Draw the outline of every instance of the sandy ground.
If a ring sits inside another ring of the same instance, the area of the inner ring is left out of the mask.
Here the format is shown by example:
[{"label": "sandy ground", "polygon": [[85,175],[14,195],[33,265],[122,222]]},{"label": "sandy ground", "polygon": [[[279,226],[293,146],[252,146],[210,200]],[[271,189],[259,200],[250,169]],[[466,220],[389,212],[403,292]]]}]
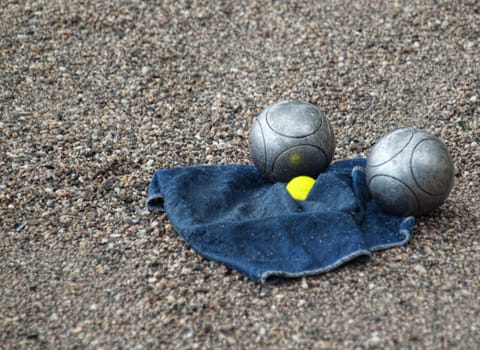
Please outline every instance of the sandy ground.
[{"label": "sandy ground", "polygon": [[[480,5],[475,1],[287,1],[46,1],[2,0],[0,16],[0,349],[228,349],[475,349],[480,343],[480,136]],[[254,283],[238,273],[199,257],[178,237],[166,216],[145,210],[146,189],[155,169],[182,165],[250,163],[247,142],[251,121],[264,107],[283,98],[313,102],[328,115],[337,136],[336,160],[367,155],[370,148],[383,134],[406,125],[424,129],[441,138],[450,150],[456,166],[454,190],[444,205],[429,216],[419,218],[412,241],[404,247],[375,253],[369,261],[352,263],[327,274],[264,285]]]}]

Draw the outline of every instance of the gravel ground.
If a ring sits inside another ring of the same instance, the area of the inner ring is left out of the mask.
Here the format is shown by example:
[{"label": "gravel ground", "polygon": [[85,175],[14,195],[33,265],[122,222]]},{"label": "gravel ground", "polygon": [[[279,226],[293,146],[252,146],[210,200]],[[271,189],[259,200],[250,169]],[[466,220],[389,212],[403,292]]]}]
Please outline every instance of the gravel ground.
[{"label": "gravel ground", "polygon": [[[289,1],[179,1],[3,0],[0,9],[0,349],[121,349],[142,348],[327,349],[414,348],[429,349],[475,349],[480,343],[480,7],[477,1]],[[260,285],[235,272],[198,256],[175,233],[167,217],[145,209],[146,190],[155,169],[184,165],[250,163],[247,145],[248,130],[254,117],[267,105],[285,98],[310,101],[326,112],[336,133],[338,144],[335,159],[364,156],[379,137],[399,127],[410,126],[426,129],[441,138],[451,151],[456,167],[456,185],[446,204],[427,217],[419,218],[412,241],[404,247],[375,253],[369,261],[355,262],[327,274]]]}]

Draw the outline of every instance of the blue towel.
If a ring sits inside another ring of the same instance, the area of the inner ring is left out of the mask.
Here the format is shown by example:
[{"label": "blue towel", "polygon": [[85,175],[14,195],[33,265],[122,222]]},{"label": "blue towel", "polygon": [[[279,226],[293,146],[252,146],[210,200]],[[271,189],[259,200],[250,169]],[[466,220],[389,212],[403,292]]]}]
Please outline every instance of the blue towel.
[{"label": "blue towel", "polygon": [[224,264],[239,271],[256,281],[265,282],[268,278],[277,276],[296,277],[329,271],[354,258],[364,255],[368,256],[374,251],[404,244],[409,240],[415,222],[413,217],[397,217],[383,213],[378,204],[369,197],[364,174],[365,158],[337,161],[318,176],[312,189],[305,201],[294,201],[285,188],[285,183],[271,183],[264,180],[253,166],[241,165],[203,166],[182,167],[157,170],[152,178],[147,195],[147,205],[150,210],[165,211],[174,228],[196,252],[207,258]]}]

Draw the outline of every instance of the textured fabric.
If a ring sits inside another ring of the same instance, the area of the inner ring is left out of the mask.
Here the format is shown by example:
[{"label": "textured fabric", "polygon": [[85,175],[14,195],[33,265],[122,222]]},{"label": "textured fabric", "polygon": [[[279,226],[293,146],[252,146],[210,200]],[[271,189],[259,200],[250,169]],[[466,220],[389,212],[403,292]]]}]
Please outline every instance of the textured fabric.
[{"label": "textured fabric", "polygon": [[271,276],[300,276],[326,272],[358,256],[370,255],[372,251],[405,244],[409,239],[414,225],[414,217],[403,218],[384,214],[376,203],[369,198],[363,168],[366,160],[361,158],[335,162],[324,172],[319,175],[306,201],[297,201],[291,198],[285,188],[286,183],[271,183],[264,181],[254,166],[236,165],[183,167],[157,170],[151,180],[147,198],[147,206],[152,210],[165,211],[175,229],[198,253],[207,258],[224,264],[245,274],[254,280],[264,282]]}]

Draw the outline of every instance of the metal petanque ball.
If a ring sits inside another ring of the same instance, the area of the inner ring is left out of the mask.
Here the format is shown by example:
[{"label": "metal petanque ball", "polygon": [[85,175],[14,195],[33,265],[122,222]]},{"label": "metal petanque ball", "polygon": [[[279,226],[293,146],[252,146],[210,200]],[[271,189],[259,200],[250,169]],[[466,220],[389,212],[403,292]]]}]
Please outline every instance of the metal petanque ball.
[{"label": "metal petanque ball", "polygon": [[322,171],[326,169],[332,160],[335,148],[335,138],[331,125],[323,113],[315,106],[309,103],[298,101],[282,101],[269,106],[258,115],[252,126],[249,137],[249,147],[252,160],[262,176],[270,181],[287,182],[293,178],[302,175],[316,178]]},{"label": "metal petanque ball", "polygon": [[424,131],[412,128],[403,128],[390,133],[380,139],[372,149],[367,159],[366,172],[367,185],[371,194],[380,204],[385,211],[394,215],[405,216],[409,215],[418,216],[427,214],[441,205],[447,198],[452,188],[454,180],[454,165],[448,150],[442,142],[434,136]]}]

